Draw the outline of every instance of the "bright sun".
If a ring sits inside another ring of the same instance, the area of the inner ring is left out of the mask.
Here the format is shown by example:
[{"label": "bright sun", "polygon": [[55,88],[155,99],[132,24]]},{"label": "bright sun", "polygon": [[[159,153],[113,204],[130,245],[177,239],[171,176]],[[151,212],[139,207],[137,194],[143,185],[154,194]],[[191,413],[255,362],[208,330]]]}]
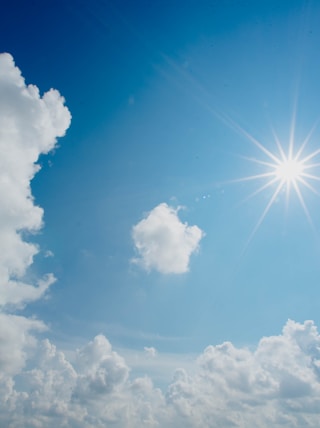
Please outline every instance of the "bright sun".
[{"label": "bright sun", "polygon": [[296,181],[300,179],[303,175],[304,167],[303,163],[298,161],[294,159],[284,159],[280,164],[275,166],[275,174],[279,179],[280,180],[288,184]]},{"label": "bright sun", "polygon": [[320,162],[315,162],[316,157],[320,154],[320,148],[308,154],[304,154],[307,145],[316,127],[316,123],[312,128],[302,143],[297,147],[294,136],[294,117],[292,123],[287,153],[274,131],[273,132],[277,148],[272,152],[250,134],[229,118],[226,122],[233,128],[253,143],[265,156],[266,160],[249,157],[245,157],[248,160],[265,167],[265,172],[235,180],[236,182],[252,180],[263,180],[263,184],[246,199],[258,194],[268,188],[275,188],[250,237],[249,241],[257,231],[271,207],[278,197],[281,191],[285,189],[287,207],[292,189],[296,195],[311,226],[314,226],[302,193],[302,189],[306,188],[320,197],[320,194],[314,186],[315,182],[320,181],[320,176],[313,172],[315,169],[320,167]]}]

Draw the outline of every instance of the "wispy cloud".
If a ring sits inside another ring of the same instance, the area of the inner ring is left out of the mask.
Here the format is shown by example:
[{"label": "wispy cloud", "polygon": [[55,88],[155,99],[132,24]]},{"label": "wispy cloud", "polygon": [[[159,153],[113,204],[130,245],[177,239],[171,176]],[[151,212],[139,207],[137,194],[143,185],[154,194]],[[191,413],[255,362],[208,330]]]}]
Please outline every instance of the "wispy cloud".
[{"label": "wispy cloud", "polygon": [[144,351],[147,357],[154,358],[155,358],[157,354],[157,350],[153,347],[149,347],[145,346],[144,349]]}]

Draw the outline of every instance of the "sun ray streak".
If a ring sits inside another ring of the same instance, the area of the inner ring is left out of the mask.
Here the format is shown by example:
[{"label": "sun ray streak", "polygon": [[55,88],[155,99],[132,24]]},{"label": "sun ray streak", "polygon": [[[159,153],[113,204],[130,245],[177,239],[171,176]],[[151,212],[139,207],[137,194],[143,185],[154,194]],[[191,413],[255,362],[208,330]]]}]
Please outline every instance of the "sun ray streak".
[{"label": "sun ray streak", "polygon": [[276,177],[266,183],[250,194],[243,200],[243,202],[247,202],[248,200],[262,192],[264,190],[268,188],[274,184],[278,181],[278,178]]},{"label": "sun ray streak", "polygon": [[265,173],[254,175],[241,178],[227,181],[227,183],[243,182],[248,181],[265,178],[268,177],[274,176],[274,172],[267,172],[269,173]]},{"label": "sun ray streak", "polygon": [[240,126],[240,125],[235,122],[228,116],[226,116],[226,118],[235,130],[237,130],[240,134],[244,136],[263,152],[276,163],[279,164],[281,163],[281,160],[270,151],[247,131]]},{"label": "sun ray streak", "polygon": [[291,186],[291,182],[289,180],[286,184],[286,191],[285,208],[285,214],[287,218],[289,207],[289,202]]},{"label": "sun ray streak", "polygon": [[320,119],[320,118],[318,118],[307,135],[305,139],[299,148],[295,156],[295,160],[298,160],[300,157],[306,146],[309,142],[313,134],[319,123]]},{"label": "sun ray streak", "polygon": [[313,163],[315,164],[304,165],[303,168],[304,170],[307,169],[315,168],[320,166],[320,163]]},{"label": "sun ray streak", "polygon": [[274,168],[275,167],[274,163],[264,161],[251,157],[244,156],[240,155],[241,158],[249,161],[255,163],[266,166]]},{"label": "sun ray streak", "polygon": [[281,181],[273,194],[263,212],[253,230],[250,235],[248,240],[243,250],[244,253],[261,225],[266,216],[274,202],[281,190],[284,184],[284,181]]},{"label": "sun ray streak", "polygon": [[301,173],[301,176],[304,177],[309,178],[313,180],[320,181],[320,177],[312,174],[306,173]]},{"label": "sun ray streak", "polygon": [[294,140],[296,124],[297,103],[297,96],[295,96],[293,108],[293,111],[291,124],[290,131],[289,148],[288,159],[292,159],[293,155],[294,144]]},{"label": "sun ray streak", "polygon": [[320,194],[310,183],[300,176],[300,177],[297,178],[298,181],[301,182],[301,183],[315,194],[319,196],[320,196]]},{"label": "sun ray streak", "polygon": [[275,140],[277,146],[281,157],[283,162],[284,160],[285,162],[286,157],[285,153],[278,137],[273,127],[271,125],[271,130]]},{"label": "sun ray streak", "polygon": [[308,161],[312,159],[319,154],[320,154],[320,149],[318,149],[316,150],[304,158],[300,161],[298,161],[302,163],[300,164],[303,164]]},{"label": "sun ray streak", "polygon": [[293,184],[293,185],[297,194],[298,198],[305,213],[310,225],[314,230],[314,226],[309,212],[306,205],[299,187],[294,179]]}]

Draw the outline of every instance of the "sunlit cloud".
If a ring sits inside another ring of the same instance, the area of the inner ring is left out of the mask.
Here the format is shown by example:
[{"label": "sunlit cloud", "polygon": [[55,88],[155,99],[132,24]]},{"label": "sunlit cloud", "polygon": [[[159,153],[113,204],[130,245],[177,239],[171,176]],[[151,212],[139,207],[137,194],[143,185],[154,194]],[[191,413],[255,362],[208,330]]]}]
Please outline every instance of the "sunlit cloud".
[{"label": "sunlit cloud", "polygon": [[155,270],[164,274],[180,274],[189,271],[189,263],[191,255],[198,250],[200,241],[205,233],[196,225],[190,226],[186,223],[181,222],[178,216],[178,209],[169,206],[165,203],[161,203],[153,209],[137,224],[132,228],[132,234],[136,250],[139,256],[132,260],[148,271]]},{"label": "sunlit cloud", "polygon": [[70,123],[71,116],[68,110],[64,105],[64,100],[58,91],[51,89],[41,97],[38,88],[33,85],[26,85],[19,69],[15,66],[12,56],[8,54],[0,54],[0,61],[0,160],[0,198],[1,202],[0,219],[0,307],[23,307],[26,303],[40,298],[54,281],[54,276],[50,274],[40,279],[34,284],[27,283],[24,279],[24,275],[33,262],[35,255],[39,252],[39,248],[33,243],[24,239],[24,232],[34,233],[40,230],[42,226],[43,209],[35,204],[31,191],[31,180],[40,168],[37,162],[40,155],[47,153],[54,148],[58,137],[63,136]]},{"label": "sunlit cloud", "polygon": [[[31,190],[31,181],[40,168],[37,162],[41,154],[46,154],[55,147],[58,137],[63,136],[70,123],[71,116],[64,104],[64,100],[58,91],[52,89],[41,96],[36,86],[26,84],[11,55],[1,53],[0,58],[0,198],[1,202],[0,213],[0,368],[0,377],[17,374],[23,367],[37,345],[36,333],[45,331],[46,327],[42,321],[16,314],[29,303],[43,297],[55,280],[54,275],[50,273],[34,280],[27,280],[26,275],[40,249],[32,240],[32,234],[39,231],[43,225],[43,209],[35,204]],[[53,255],[49,250],[44,256]]]},{"label": "sunlit cloud", "polygon": [[[101,334],[74,352],[72,359],[46,339],[33,345],[33,352],[28,352],[29,362],[28,367],[19,369],[18,376],[0,374],[0,426],[32,426],[49,428],[59,426],[73,427],[112,426],[118,428],[164,427],[169,428],[184,426],[195,428],[206,426],[217,428],[229,426],[254,428],[259,427],[296,427],[305,426],[316,428],[319,422],[320,388],[319,378],[320,356],[320,336],[313,321],[299,323],[289,320],[279,335],[263,337],[253,349],[237,346],[230,342],[207,346],[197,357],[193,358],[188,367],[172,369],[171,379],[162,391],[154,385],[151,377],[143,373],[143,366],[140,367],[141,377],[131,373],[129,363],[119,352],[115,351],[106,337]],[[161,352],[156,359],[161,366]]]}]

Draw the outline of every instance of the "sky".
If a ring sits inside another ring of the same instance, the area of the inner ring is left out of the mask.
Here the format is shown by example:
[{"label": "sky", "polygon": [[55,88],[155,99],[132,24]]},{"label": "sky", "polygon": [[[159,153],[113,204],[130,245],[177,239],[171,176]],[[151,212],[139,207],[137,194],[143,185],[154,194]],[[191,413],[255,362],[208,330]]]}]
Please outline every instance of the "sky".
[{"label": "sky", "polygon": [[320,273],[320,131],[319,82],[320,4],[310,0],[135,1],[84,0],[3,1],[0,44],[0,425],[12,428],[169,427],[193,428],[200,427],[318,427],[320,387],[319,283]]}]

